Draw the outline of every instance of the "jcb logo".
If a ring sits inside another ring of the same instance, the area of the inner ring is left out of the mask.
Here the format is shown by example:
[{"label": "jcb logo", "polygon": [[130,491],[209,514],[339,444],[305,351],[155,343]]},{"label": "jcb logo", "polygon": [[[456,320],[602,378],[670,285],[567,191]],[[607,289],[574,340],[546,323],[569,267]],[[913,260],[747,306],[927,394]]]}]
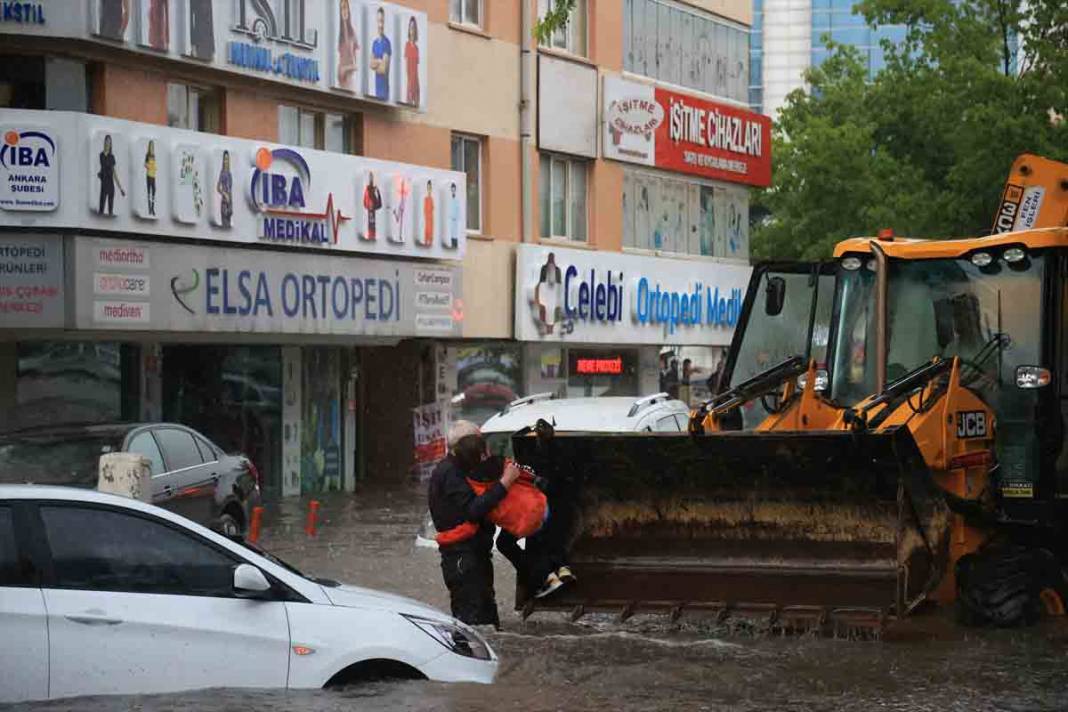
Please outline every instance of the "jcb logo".
[{"label": "jcb logo", "polygon": [[988,429],[986,413],[982,411],[962,411],[957,413],[957,438],[979,438],[986,437]]},{"label": "jcb logo", "polygon": [[1000,207],[999,207],[992,232],[996,234],[1014,231],[1017,216],[1019,212],[1023,191],[1023,187],[1009,183],[1005,189]]}]

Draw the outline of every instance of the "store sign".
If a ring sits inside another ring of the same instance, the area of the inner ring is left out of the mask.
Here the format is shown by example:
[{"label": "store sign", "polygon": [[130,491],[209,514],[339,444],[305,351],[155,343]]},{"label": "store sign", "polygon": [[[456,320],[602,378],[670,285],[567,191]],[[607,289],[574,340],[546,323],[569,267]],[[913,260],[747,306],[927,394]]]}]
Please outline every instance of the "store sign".
[{"label": "store sign", "polygon": [[63,290],[64,270],[62,237],[55,235],[16,235],[9,234],[0,238],[0,328],[62,328],[64,324],[64,294]]},{"label": "store sign", "polygon": [[[741,308],[751,269],[746,265],[687,259],[676,259],[521,245],[517,255],[515,327],[519,341],[555,341],[579,343],[728,345],[741,313]],[[585,364],[587,369],[612,368],[609,359]]]},{"label": "store sign", "polygon": [[623,373],[623,360],[621,356],[613,358],[577,358],[574,371],[576,374],[585,375],[599,375],[603,374],[612,375],[619,375]]},{"label": "store sign", "polygon": [[94,42],[171,60],[335,94],[356,96],[373,102],[427,110],[428,24],[427,14],[399,4],[369,0],[55,0],[43,1],[0,0],[0,34],[43,36]]},{"label": "store sign", "polygon": [[59,203],[59,160],[55,137],[47,130],[38,128],[0,124],[0,209],[16,212],[54,211]]},{"label": "store sign", "polygon": [[3,113],[0,137],[0,225],[54,229],[90,228],[108,232],[241,243],[264,243],[297,250],[314,249],[443,260],[462,260],[466,247],[463,173],[142,124],[78,113],[10,110]]},{"label": "store sign", "polygon": [[668,90],[652,85],[606,75],[604,82],[604,157],[720,180],[756,186],[768,186],[771,179],[770,118],[734,106]]},{"label": "store sign", "polygon": [[28,2],[24,0],[0,0],[0,23],[46,25],[45,2]]},{"label": "store sign", "polygon": [[320,60],[314,53],[318,45],[319,31],[308,26],[308,9],[305,2],[292,3],[287,0],[278,0],[273,3],[267,0],[236,0],[236,17],[232,32],[237,39],[231,39],[227,44],[226,58],[229,64],[245,69],[307,83],[318,83],[320,79]]},{"label": "store sign", "polygon": [[[124,329],[179,332],[393,336],[460,336],[461,323],[453,317],[451,306],[463,294],[459,268],[422,266],[415,263],[323,255],[307,255],[297,260],[282,252],[141,242],[136,244],[77,235],[73,238],[77,328],[84,329]],[[419,296],[427,292],[422,285],[434,281],[449,286],[439,287],[430,303]]]}]

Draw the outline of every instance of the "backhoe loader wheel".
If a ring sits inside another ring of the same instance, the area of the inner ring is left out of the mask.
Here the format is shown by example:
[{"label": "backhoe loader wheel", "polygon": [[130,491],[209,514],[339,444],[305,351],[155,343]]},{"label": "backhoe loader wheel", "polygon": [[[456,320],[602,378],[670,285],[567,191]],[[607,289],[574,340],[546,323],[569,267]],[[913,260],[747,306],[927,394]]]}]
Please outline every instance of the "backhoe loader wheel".
[{"label": "backhoe loader wheel", "polygon": [[1007,545],[991,546],[961,558],[957,565],[957,600],[958,614],[962,623],[973,626],[1015,627],[1034,624],[1043,615],[1063,615],[1067,587],[1064,575],[1055,557],[1046,550]]}]

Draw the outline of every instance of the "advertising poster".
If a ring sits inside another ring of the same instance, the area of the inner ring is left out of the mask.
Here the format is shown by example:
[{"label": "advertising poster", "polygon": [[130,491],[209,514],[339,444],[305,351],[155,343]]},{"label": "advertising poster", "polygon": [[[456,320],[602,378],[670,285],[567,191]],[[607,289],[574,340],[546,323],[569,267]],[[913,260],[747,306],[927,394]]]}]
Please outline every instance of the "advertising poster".
[{"label": "advertising poster", "polygon": [[414,443],[413,458],[416,472],[420,479],[428,479],[436,463],[445,457],[447,449],[446,435],[447,431],[448,410],[441,401],[413,408],[413,421]]},{"label": "advertising poster", "polygon": [[131,163],[134,167],[134,179],[131,187],[134,212],[136,216],[144,220],[157,220],[159,216],[157,209],[160,197],[162,177],[166,175],[166,169],[163,165],[167,154],[157,151],[158,139],[151,136],[144,136],[135,140],[132,144]]},{"label": "advertising poster", "polygon": [[205,210],[206,192],[203,150],[198,145],[183,144],[175,147],[172,169],[173,201],[173,211],[174,219],[181,223],[190,224],[200,223]]},{"label": "advertising poster", "polygon": [[369,3],[365,5],[367,34],[365,58],[367,70],[364,92],[366,96],[384,102],[393,101],[395,95],[394,68],[398,59],[395,55],[394,42],[390,38],[390,28],[394,26],[394,12],[391,6],[381,3]]},{"label": "advertising poster", "polygon": [[170,49],[171,0],[133,0],[137,5],[139,18],[138,37],[138,43],[142,46],[155,50],[165,52]]},{"label": "advertising poster", "polygon": [[126,148],[126,139],[123,134],[106,130],[97,130],[92,132],[89,147],[90,190],[88,194],[90,209],[102,217],[113,218],[126,212],[127,189],[129,171],[128,158],[129,154]]},{"label": "advertising poster", "polygon": [[331,33],[336,51],[335,58],[331,65],[331,87],[355,94],[359,92],[361,83],[361,71],[364,65],[362,51],[363,25],[358,3],[354,13],[353,0],[330,0]]}]

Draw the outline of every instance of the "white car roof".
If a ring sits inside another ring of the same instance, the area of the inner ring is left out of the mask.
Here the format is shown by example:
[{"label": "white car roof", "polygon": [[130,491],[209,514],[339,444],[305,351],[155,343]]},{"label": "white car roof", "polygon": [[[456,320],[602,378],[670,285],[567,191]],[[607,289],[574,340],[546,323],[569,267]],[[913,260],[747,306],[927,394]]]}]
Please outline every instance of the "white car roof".
[{"label": "white car roof", "polygon": [[0,500],[39,499],[91,502],[121,506],[157,514],[164,511],[157,507],[129,498],[101,492],[95,490],[49,485],[19,484],[0,484]]},{"label": "white car roof", "polygon": [[481,428],[483,433],[513,432],[527,426],[533,426],[539,418],[554,424],[557,431],[610,432],[627,432],[636,430],[640,422],[652,413],[677,413],[688,414],[689,409],[683,401],[669,399],[664,393],[645,398],[619,397],[564,398],[534,397],[520,399],[485,422]]}]

